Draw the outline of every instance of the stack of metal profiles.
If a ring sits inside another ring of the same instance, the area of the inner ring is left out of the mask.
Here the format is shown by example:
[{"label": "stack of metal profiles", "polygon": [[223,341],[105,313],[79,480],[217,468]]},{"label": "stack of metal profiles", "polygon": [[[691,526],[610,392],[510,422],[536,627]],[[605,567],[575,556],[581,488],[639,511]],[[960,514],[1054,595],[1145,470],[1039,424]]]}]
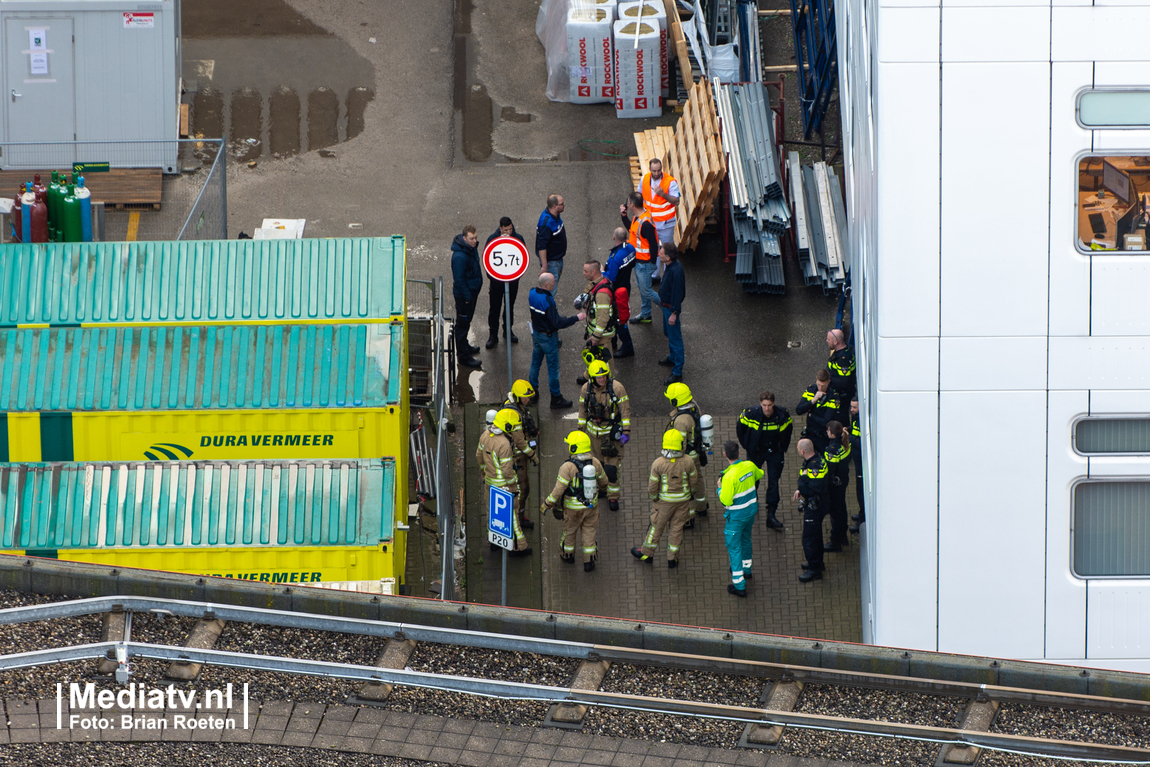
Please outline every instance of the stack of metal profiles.
[{"label": "stack of metal profiles", "polygon": [[720,116],[723,148],[727,152],[731,218],[736,245],[736,278],[747,292],[781,294],[785,287],[780,240],[790,226],[790,210],[783,196],[775,147],[774,124],[766,88],[760,83],[722,85],[714,79],[715,104]]},{"label": "stack of metal profiles", "polygon": [[799,260],[807,286],[820,285],[827,291],[839,289],[846,283],[848,264],[846,258],[846,217],[841,184],[835,172],[823,162],[799,168],[798,154],[793,152],[788,155],[792,198],[795,203],[796,230]]}]

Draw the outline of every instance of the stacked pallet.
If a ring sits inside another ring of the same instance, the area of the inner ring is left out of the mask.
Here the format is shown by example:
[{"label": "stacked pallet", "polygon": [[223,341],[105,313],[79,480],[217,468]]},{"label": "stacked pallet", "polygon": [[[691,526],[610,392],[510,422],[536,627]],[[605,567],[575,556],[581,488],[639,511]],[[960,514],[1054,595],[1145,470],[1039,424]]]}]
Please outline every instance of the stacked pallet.
[{"label": "stacked pallet", "polygon": [[679,183],[681,199],[677,212],[676,242],[681,253],[695,248],[707,218],[712,212],[722,181],[726,174],[726,164],[719,132],[712,90],[708,81],[701,80],[691,86],[689,99],[672,135],[667,127],[633,134],[639,155],[630,158],[633,187],[637,189],[642,176],[647,171],[649,160],[656,157],[662,160],[664,169]]},{"label": "stacked pallet", "polygon": [[822,162],[800,168],[797,152],[788,155],[788,164],[791,169],[791,191],[795,206],[796,240],[799,260],[807,286],[821,286],[826,290],[840,289],[846,282],[849,268],[846,247],[846,213],[839,179],[832,169]]}]

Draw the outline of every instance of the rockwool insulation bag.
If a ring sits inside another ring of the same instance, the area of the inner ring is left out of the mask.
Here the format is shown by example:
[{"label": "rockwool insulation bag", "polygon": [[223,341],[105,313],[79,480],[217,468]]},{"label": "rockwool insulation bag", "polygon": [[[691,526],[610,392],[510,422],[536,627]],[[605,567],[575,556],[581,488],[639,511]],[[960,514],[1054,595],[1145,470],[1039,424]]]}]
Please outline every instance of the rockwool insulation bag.
[{"label": "rockwool insulation bag", "polygon": [[653,117],[661,115],[659,83],[661,78],[661,69],[659,59],[659,31],[657,25],[653,23],[619,20],[614,23],[616,114],[619,118],[640,117]]},{"label": "rockwool insulation bag", "polygon": [[545,94],[549,100],[560,102],[570,101],[570,69],[568,59],[567,33],[566,26],[569,10],[574,7],[583,6],[595,6],[613,11],[616,5],[616,0],[541,0],[536,23],[536,34],[544,48],[548,76]]},{"label": "rockwool insulation bag", "polygon": [[662,0],[629,0],[619,4],[617,19],[622,20],[633,20],[639,18],[641,12],[644,22],[658,22],[660,37],[660,62],[661,66],[660,93],[664,99],[668,98],[670,93],[670,81],[668,63],[669,33],[669,27],[665,9]]},{"label": "rockwool insulation bag", "polygon": [[567,45],[570,83],[570,102],[575,103],[614,103],[614,68],[612,39],[613,7],[580,7],[572,6],[568,13],[567,28]]}]

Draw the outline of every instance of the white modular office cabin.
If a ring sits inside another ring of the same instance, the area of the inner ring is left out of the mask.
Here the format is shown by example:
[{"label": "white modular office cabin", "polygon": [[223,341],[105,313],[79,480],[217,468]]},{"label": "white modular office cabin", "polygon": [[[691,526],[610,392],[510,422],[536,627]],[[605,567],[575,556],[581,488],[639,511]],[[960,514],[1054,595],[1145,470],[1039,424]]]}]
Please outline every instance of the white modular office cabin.
[{"label": "white modular office cabin", "polygon": [[1150,671],[1150,263],[1145,224],[1150,177],[1150,4],[1093,0],[999,3],[941,0],[842,0],[836,9],[865,463],[869,478],[863,564],[864,639],[883,645]]}]

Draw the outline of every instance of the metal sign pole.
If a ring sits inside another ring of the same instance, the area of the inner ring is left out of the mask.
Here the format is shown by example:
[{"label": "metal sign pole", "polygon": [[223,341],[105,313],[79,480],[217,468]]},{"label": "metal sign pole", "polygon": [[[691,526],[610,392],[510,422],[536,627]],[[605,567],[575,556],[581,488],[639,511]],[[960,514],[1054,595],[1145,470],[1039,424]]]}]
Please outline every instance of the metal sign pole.
[{"label": "metal sign pole", "polygon": [[507,606],[507,572],[508,550],[504,547],[502,550],[502,575],[501,598],[501,606]]},{"label": "metal sign pole", "polygon": [[505,344],[507,351],[507,363],[508,387],[507,392],[511,392],[513,384],[512,357],[510,341],[510,337],[512,333],[511,324],[511,313],[509,283],[504,281],[505,327],[504,326],[505,337]]}]

